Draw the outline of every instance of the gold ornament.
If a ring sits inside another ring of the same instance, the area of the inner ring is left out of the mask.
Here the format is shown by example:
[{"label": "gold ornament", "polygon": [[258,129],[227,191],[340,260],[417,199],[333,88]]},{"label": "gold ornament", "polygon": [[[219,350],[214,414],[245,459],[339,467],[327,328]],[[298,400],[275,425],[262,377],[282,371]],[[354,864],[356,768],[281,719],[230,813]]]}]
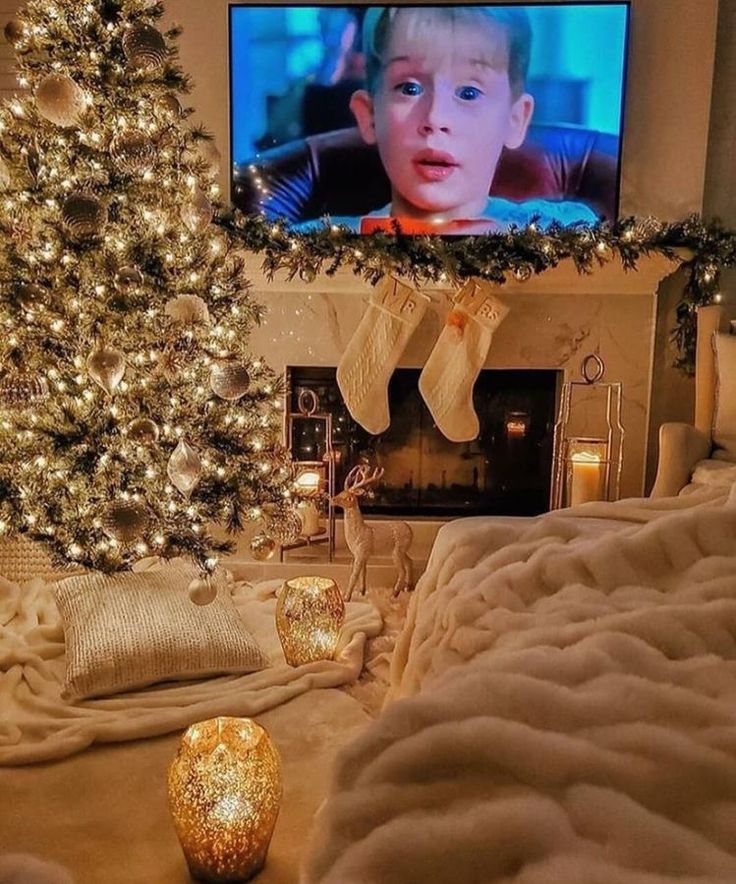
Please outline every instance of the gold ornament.
[{"label": "gold ornament", "polygon": [[126,369],[126,362],[124,353],[116,349],[102,346],[92,352],[87,360],[87,371],[92,380],[96,383],[108,394],[112,394],[123,379]]},{"label": "gold ornament", "polygon": [[286,581],[279,595],[276,610],[276,622],[277,630],[287,663],[292,666],[300,666],[320,660],[333,660],[345,614],[345,607],[342,595],[334,580],[323,577],[298,577]]},{"label": "gold ornament", "polygon": [[182,495],[188,498],[200,480],[202,469],[202,464],[198,453],[186,440],[180,440],[177,446],[169,459],[167,466],[167,475],[172,483]]},{"label": "gold ornament", "polygon": [[183,116],[183,108],[177,96],[173,93],[166,93],[156,100],[155,108],[158,115],[165,120],[177,120]]},{"label": "gold ornament", "polygon": [[534,271],[532,265],[528,263],[523,263],[514,268],[514,276],[517,281],[523,282],[529,280],[532,276]]},{"label": "gold ornament", "polygon": [[296,541],[301,535],[302,523],[297,512],[293,509],[281,509],[267,512],[263,532],[281,545],[287,545]]},{"label": "gold ornament", "polygon": [[266,731],[254,721],[244,718],[218,718],[191,725],[183,735],[177,754],[168,770],[168,799],[174,825],[192,876],[197,880],[213,882],[232,882],[249,880],[263,868],[280,807],[282,790],[280,758]]},{"label": "gold ornament", "polygon": [[184,224],[192,234],[199,234],[205,231],[213,219],[214,215],[214,209],[198,186],[192,195],[192,201],[182,206],[181,211],[181,217]]},{"label": "gold ornament", "polygon": [[152,420],[148,418],[136,418],[129,423],[127,429],[127,436],[129,440],[135,444],[149,446],[156,444],[159,438],[159,429],[156,423]]},{"label": "gold ornament", "polygon": [[248,390],[250,379],[246,368],[237,362],[230,360],[219,360],[212,365],[210,373],[210,386],[212,390],[218,397],[233,402],[239,400]]},{"label": "gold ornament", "polygon": [[0,404],[11,409],[23,409],[45,398],[48,394],[48,383],[44,377],[35,375],[23,370],[10,370],[0,381]]},{"label": "gold ornament", "polygon": [[165,314],[175,321],[188,325],[202,324],[207,325],[211,324],[210,314],[206,303],[201,297],[191,294],[183,294],[170,299],[164,307]]},{"label": "gold ornament", "polygon": [[60,74],[50,74],[43,78],[37,88],[35,93],[37,110],[41,116],[60,127],[64,128],[74,126],[78,124],[86,109],[86,98],[84,90],[68,75]]},{"label": "gold ornament", "polygon": [[139,174],[149,170],[153,167],[155,159],[155,149],[151,140],[141,132],[136,130],[122,132],[113,139],[110,145],[110,154],[114,162],[124,171],[131,174]]},{"label": "gold ornament", "polygon": [[270,537],[264,534],[257,534],[251,540],[249,546],[252,557],[256,560],[262,562],[266,561],[272,558],[277,548],[276,542]]},{"label": "gold ornament", "polygon": [[315,281],[317,277],[317,272],[314,268],[310,267],[304,267],[299,269],[299,276],[301,280],[305,282],[310,283]]},{"label": "gold ornament", "polygon": [[166,61],[167,53],[166,44],[163,37],[159,31],[150,25],[140,23],[132,26],[123,37],[123,51],[130,66],[137,71],[151,74],[160,70]]},{"label": "gold ornament", "polygon": [[137,540],[145,533],[150,521],[149,513],[145,505],[140,502],[129,500],[121,500],[110,504],[105,511],[102,518],[103,529],[108,536],[124,544],[128,544]]},{"label": "gold ornament", "polygon": [[217,597],[217,586],[213,577],[209,575],[196,578],[191,581],[188,587],[188,593],[190,598],[193,603],[199,606],[204,606],[210,604]]},{"label": "gold ornament", "polygon": [[107,209],[98,198],[91,194],[78,192],[67,197],[62,206],[62,221],[69,234],[78,241],[99,236],[102,232],[107,222]]},{"label": "gold ornament", "polygon": [[118,269],[114,277],[114,286],[120,292],[128,293],[134,291],[142,285],[144,280],[142,273],[135,265],[126,265]]},{"label": "gold ornament", "polygon": [[11,18],[4,27],[4,35],[7,42],[14,46],[15,46],[24,39],[26,35],[25,24],[19,19],[15,18]]},{"label": "gold ornament", "polygon": [[608,244],[600,240],[595,247],[595,251],[600,260],[605,262],[610,261],[613,257],[613,250]]}]

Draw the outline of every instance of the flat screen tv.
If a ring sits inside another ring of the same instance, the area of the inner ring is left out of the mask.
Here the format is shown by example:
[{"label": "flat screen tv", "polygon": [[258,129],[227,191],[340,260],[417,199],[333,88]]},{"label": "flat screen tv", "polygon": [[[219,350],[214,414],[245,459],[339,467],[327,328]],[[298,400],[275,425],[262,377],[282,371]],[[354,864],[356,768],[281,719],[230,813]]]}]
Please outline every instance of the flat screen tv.
[{"label": "flat screen tv", "polygon": [[589,223],[617,217],[629,14],[628,2],[569,3],[500,5],[429,5],[386,7],[319,5],[234,5],[230,7],[230,45],[232,202],[241,210],[284,222],[292,230],[305,231],[327,224],[341,224],[358,233],[395,229],[397,222],[406,233],[479,234],[505,231],[514,226]]}]

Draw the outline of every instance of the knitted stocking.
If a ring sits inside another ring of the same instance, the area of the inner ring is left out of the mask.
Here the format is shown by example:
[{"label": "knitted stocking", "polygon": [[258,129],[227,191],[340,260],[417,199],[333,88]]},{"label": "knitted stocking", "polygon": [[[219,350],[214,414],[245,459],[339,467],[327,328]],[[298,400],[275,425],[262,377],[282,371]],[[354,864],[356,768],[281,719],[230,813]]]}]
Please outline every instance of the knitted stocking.
[{"label": "knitted stocking", "polygon": [[477,280],[470,280],[456,295],[442,331],[419,378],[419,388],[437,426],[448,439],[455,442],[470,441],[478,437],[479,422],[473,406],[473,386],[489,352],[493,333],[510,310],[492,294],[490,284]]},{"label": "knitted stocking", "polygon": [[337,382],[348,409],[353,418],[370,433],[377,434],[389,427],[388,382],[408,341],[425,312],[429,299],[393,278],[387,278],[372,292],[368,308],[341,358],[337,371]]}]

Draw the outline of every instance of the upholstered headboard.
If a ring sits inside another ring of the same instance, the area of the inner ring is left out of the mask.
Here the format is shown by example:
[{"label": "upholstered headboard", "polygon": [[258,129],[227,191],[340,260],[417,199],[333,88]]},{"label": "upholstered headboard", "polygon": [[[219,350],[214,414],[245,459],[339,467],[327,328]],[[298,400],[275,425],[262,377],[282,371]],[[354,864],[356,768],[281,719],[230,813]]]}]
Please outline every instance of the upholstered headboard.
[{"label": "upholstered headboard", "polygon": [[698,308],[697,320],[695,409],[694,425],[709,437],[712,433],[715,404],[716,370],[712,338],[714,331],[729,331],[729,319],[734,312],[734,308],[721,305],[712,305]]}]

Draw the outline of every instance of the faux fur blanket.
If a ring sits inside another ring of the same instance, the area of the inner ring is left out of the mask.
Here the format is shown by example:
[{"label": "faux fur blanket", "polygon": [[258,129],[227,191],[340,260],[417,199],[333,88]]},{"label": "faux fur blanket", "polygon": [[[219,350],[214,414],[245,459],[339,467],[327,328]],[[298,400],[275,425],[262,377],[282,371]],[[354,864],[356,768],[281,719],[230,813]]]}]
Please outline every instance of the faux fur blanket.
[{"label": "faux fur blanket", "polygon": [[340,757],[330,795],[318,818],[302,880],[308,884],[489,884],[500,882],[523,884],[730,884],[736,881],[736,495],[692,494],[688,501],[632,501],[542,517],[523,526],[486,518],[457,522],[442,530],[412,605],[393,668],[392,703]]},{"label": "faux fur blanket", "polygon": [[60,698],[65,666],[63,628],[49,585],[38,577],[21,587],[0,578],[0,765],[16,765],[62,758],[97,742],[115,742],[159,735],[182,729],[195,721],[219,715],[255,716],[313,688],[334,687],[355,681],[361,671],[366,638],[379,634],[382,623],[379,612],[368,602],[349,603],[336,658],[295,668],[286,665],[274,624],[276,593],[282,581],[269,581],[251,586],[245,583],[234,585],[233,600],[247,627],[274,664],[262,671],[244,675],[231,675],[186,683],[176,682],[124,694],[70,704]]}]

